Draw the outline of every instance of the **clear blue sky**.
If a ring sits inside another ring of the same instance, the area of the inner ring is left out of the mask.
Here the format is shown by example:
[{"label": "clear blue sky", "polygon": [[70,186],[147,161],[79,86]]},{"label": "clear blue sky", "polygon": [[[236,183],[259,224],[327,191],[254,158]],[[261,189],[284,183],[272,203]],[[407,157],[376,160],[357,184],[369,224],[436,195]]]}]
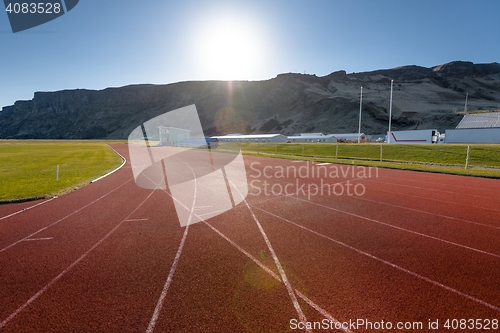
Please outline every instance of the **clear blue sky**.
[{"label": "clear blue sky", "polygon": [[193,80],[228,79],[265,80],[286,72],[300,72],[322,76],[338,70],[345,70],[349,73],[413,65],[429,67],[456,60],[472,61],[476,63],[500,62],[500,0],[465,1],[461,0],[292,0],[198,1],[140,0],[81,0],[74,9],[56,20],[23,32],[12,34],[6,12],[0,13],[0,107],[13,104],[15,100],[32,99],[34,91],[50,91],[80,88],[95,89],[145,83],[161,84]]}]

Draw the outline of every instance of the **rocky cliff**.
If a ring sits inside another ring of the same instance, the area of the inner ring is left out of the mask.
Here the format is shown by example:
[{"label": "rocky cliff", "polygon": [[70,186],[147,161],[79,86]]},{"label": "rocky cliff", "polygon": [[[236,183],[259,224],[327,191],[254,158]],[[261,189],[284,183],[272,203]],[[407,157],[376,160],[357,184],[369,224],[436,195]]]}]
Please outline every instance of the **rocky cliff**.
[{"label": "rocky cliff", "polygon": [[392,122],[394,130],[436,128],[440,130],[454,128],[462,116],[458,113],[464,109],[465,97],[468,93],[468,109],[497,109],[500,103],[500,64],[475,64],[468,62],[453,62],[430,68],[407,66],[392,69],[348,74],[344,71],[338,71],[323,77],[293,73],[283,74],[267,81],[220,81],[182,82],[165,85],[134,85],[97,91],[80,89],[51,92],[35,92],[33,100],[16,102],[13,106],[4,107],[0,113],[0,138],[109,139],[125,139],[132,130],[143,122],[160,114],[194,103],[198,110],[203,127],[207,135],[234,133],[276,133],[319,132],[328,133],[357,132],[358,124],[360,87],[363,86],[362,131],[368,135],[387,132],[391,81],[393,79],[393,117]]}]

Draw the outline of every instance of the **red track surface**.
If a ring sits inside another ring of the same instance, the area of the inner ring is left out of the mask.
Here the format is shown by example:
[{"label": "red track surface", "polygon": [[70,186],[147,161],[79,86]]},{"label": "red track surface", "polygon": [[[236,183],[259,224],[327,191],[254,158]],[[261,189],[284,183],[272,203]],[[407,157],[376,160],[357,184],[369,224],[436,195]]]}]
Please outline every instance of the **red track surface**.
[{"label": "red track surface", "polygon": [[[447,331],[443,323],[448,319],[500,319],[500,182],[496,180],[380,169],[370,176],[358,173],[366,169],[359,167],[335,166],[350,174],[338,178],[310,173],[318,164],[257,157],[245,157],[249,184],[253,180],[246,200],[234,209],[207,221],[180,228],[172,199],[166,191],[142,189],[135,185],[129,162],[119,171],[91,185],[18,214],[7,216],[35,203],[0,206],[0,332],[191,332],[277,332],[294,331],[289,322],[303,315],[310,323],[325,318],[346,322],[364,319],[374,324],[392,322],[394,332],[398,322],[422,322],[422,328],[407,331],[429,331],[428,322],[439,320],[439,331]],[[358,195],[314,194],[314,184],[320,184],[337,184],[336,191],[358,184]],[[288,184],[306,184],[296,195],[265,195],[263,183],[266,179],[278,191]],[[275,177],[280,166],[310,171],[308,177]],[[127,145],[114,145],[115,149],[128,159]],[[350,331],[388,331],[349,326]],[[261,173],[266,165],[270,179]],[[281,273],[274,259],[280,260]]]}]

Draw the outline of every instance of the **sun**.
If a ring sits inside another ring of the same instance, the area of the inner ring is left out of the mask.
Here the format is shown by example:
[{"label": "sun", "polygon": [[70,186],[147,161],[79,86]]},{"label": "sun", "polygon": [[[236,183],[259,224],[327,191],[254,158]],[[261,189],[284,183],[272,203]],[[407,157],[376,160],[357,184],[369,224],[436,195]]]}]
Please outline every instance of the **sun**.
[{"label": "sun", "polygon": [[224,18],[212,22],[206,25],[199,33],[195,57],[198,70],[202,71],[202,76],[216,80],[245,80],[253,78],[263,64],[263,46],[264,36],[260,36],[259,29],[247,22],[233,18]]}]

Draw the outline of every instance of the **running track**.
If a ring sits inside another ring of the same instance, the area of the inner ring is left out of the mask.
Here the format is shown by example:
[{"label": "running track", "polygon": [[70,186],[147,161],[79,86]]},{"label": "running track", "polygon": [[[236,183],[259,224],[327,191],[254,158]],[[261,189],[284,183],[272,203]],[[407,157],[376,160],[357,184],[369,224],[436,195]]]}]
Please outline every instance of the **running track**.
[{"label": "running track", "polygon": [[[423,322],[423,331],[438,331],[427,329],[428,321],[439,321],[441,332],[446,319],[500,319],[500,182],[495,180],[382,169],[368,177],[358,174],[361,168],[338,179],[316,175],[298,179],[306,187],[290,196],[277,191],[298,180],[292,175],[267,179],[262,170],[274,173],[281,167],[317,169],[319,164],[245,156],[248,180],[253,182],[246,200],[230,211],[208,220],[181,229],[169,191],[140,189],[134,183],[130,164],[98,182],[53,200],[0,206],[0,332],[271,332],[304,331],[291,329],[290,320],[346,322],[363,318],[372,322]],[[363,195],[314,194],[314,186],[339,183],[337,193],[348,182],[364,190]],[[265,196],[263,184],[266,180],[274,185],[274,191]],[[128,159],[127,145],[113,145],[115,149]],[[352,328],[322,331],[384,331]]]}]

